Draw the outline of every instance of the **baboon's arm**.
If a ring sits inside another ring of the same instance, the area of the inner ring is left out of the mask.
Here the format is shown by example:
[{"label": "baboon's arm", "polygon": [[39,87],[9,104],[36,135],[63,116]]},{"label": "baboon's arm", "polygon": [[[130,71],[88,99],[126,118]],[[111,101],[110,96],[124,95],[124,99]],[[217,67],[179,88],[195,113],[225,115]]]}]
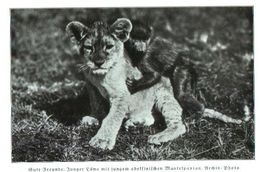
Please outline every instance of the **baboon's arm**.
[{"label": "baboon's arm", "polygon": [[133,94],[137,92],[148,88],[154,85],[160,81],[161,77],[161,75],[157,72],[151,72],[147,73],[144,73],[142,78],[138,79],[139,80],[131,79],[128,78],[126,82],[129,90],[131,94]]}]

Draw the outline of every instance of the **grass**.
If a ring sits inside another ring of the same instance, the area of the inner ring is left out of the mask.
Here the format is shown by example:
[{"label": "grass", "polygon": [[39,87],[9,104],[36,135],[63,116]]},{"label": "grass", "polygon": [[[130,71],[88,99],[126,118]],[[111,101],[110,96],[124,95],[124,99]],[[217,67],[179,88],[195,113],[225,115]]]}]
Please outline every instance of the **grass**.
[{"label": "grass", "polygon": [[[62,161],[145,160],[173,160],[236,159],[254,159],[254,143],[253,58],[253,25],[252,8],[178,8],[156,9],[26,9],[12,9],[11,14],[11,82],[12,104],[12,162],[53,161]],[[173,41],[176,47],[187,49],[192,52],[192,58],[199,74],[198,88],[207,107],[215,109],[236,118],[244,118],[244,107],[248,106],[250,110],[251,120],[241,125],[227,124],[216,120],[202,119],[194,123],[191,117],[185,119],[188,131],[185,135],[173,141],[159,146],[147,145],[147,136],[152,133],[150,128],[140,128],[134,131],[127,132],[122,128],[119,133],[114,151],[99,151],[90,147],[88,142],[98,129],[92,128],[79,124],[79,120],[89,112],[88,95],[83,75],[76,70],[78,56],[71,48],[64,31],[65,26],[69,21],[78,20],[88,24],[96,20],[101,19],[110,23],[117,18],[122,16],[130,18],[148,19],[154,27],[156,34],[167,38]]]}]

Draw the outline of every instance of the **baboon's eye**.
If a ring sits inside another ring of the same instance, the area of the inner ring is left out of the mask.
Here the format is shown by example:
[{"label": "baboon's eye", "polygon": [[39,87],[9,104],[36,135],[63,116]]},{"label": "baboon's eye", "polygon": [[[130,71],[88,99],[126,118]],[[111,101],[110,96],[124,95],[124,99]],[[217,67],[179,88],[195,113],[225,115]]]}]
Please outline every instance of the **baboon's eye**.
[{"label": "baboon's eye", "polygon": [[108,50],[112,49],[114,45],[110,44],[106,46],[106,50]]}]

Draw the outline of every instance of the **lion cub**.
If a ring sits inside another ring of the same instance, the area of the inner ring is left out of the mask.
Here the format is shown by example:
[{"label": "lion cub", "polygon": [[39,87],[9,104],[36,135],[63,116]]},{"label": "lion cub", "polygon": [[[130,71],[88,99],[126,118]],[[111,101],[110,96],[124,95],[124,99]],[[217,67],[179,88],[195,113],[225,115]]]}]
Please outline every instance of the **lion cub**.
[{"label": "lion cub", "polygon": [[[81,55],[82,62],[81,69],[85,74],[87,80],[93,84],[98,89],[102,96],[108,100],[110,104],[110,109],[108,114],[103,120],[100,128],[95,136],[89,142],[92,147],[112,150],[115,144],[117,135],[124,118],[128,119],[125,124],[125,127],[133,126],[137,124],[152,125],[154,121],[151,113],[153,108],[156,108],[164,117],[167,127],[165,130],[154,135],[149,136],[148,142],[154,144],[160,144],[174,139],[185,133],[186,129],[182,121],[182,109],[174,97],[172,91],[170,81],[166,78],[162,78],[162,80],[149,88],[140,91],[132,95],[129,92],[125,81],[128,78],[140,79],[142,75],[139,70],[133,67],[130,60],[124,51],[124,42],[128,40],[132,27],[131,21],[125,18],[119,18],[110,26],[109,26],[102,22],[96,22],[90,27],[88,27],[79,22],[75,21],[69,23],[66,28],[66,32],[70,36],[72,41],[78,48]],[[94,120],[91,118],[85,118],[87,119]],[[142,118],[145,116],[150,118]]]}]

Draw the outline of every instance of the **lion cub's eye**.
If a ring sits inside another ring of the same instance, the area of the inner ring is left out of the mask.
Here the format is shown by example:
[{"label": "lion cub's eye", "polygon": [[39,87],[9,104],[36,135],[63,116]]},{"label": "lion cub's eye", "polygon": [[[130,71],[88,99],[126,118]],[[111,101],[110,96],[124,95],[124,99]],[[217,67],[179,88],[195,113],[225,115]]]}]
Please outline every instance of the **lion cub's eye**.
[{"label": "lion cub's eye", "polygon": [[93,46],[89,45],[84,45],[84,49],[88,52],[93,52]]},{"label": "lion cub's eye", "polygon": [[115,46],[111,44],[110,44],[106,46],[106,50],[109,50],[113,48]]}]

